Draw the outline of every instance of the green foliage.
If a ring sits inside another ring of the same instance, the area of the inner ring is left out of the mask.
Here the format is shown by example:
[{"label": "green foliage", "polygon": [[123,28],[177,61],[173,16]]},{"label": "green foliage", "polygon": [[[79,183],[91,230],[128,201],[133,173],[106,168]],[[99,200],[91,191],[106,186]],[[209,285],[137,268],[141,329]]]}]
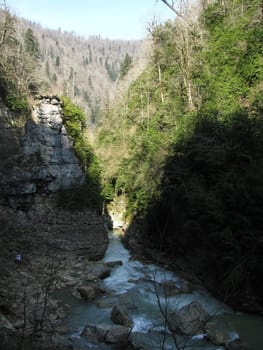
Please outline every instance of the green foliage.
[{"label": "green foliage", "polygon": [[67,97],[63,97],[62,99],[63,103],[63,121],[70,136],[74,141],[76,144],[79,140],[83,140],[83,136],[82,132],[85,126],[85,117],[84,113],[79,107],[72,103],[71,102]]},{"label": "green foliage", "polygon": [[58,68],[60,65],[60,57],[58,56],[57,55],[55,64]]},{"label": "green foliage", "polygon": [[115,67],[114,64],[109,64],[107,59],[105,62],[105,67],[109,76],[112,81],[116,81],[116,80],[118,76],[118,72]]},{"label": "green foliage", "polygon": [[[101,182],[101,169],[97,158],[94,153],[93,149],[84,136],[85,124],[85,117],[84,112],[67,98],[63,97],[62,99],[63,103],[63,121],[69,135],[73,142],[73,148],[75,153],[78,158],[86,176],[85,185],[74,188],[73,192],[69,191],[62,191],[60,196],[59,205],[66,205],[70,208],[73,207],[76,209],[87,206],[101,211],[102,207]],[[62,201],[68,201],[66,203]]]},{"label": "green foliage", "polygon": [[25,34],[24,41],[26,52],[28,53],[36,59],[40,58],[41,54],[40,53],[40,49],[38,40],[34,34],[33,30],[30,28],[28,28]]},{"label": "green foliage", "polygon": [[[233,303],[240,302],[246,293],[252,293],[261,304],[263,291],[258,285],[263,272],[262,248],[263,158],[262,80],[263,76],[262,39],[262,9],[260,0],[226,1],[213,1],[201,15],[199,23],[188,30],[177,22],[170,22],[153,30],[154,49],[149,67],[131,86],[122,103],[113,111],[107,111],[107,115],[99,135],[99,144],[106,154],[109,148],[110,156],[104,160],[107,167],[105,191],[110,196],[124,194],[128,200],[127,214],[136,222],[141,221],[141,240],[162,250],[171,258],[188,256],[197,273],[209,280],[209,285],[220,296]],[[186,82],[190,83],[195,109],[189,108],[189,99]],[[219,287],[218,280],[222,281]]]},{"label": "green foliage", "polygon": [[121,64],[119,73],[119,77],[122,78],[126,75],[131,67],[132,63],[132,58],[127,52],[125,56],[125,57],[122,63]]},{"label": "green foliage", "polygon": [[[262,38],[263,32],[262,25],[258,25],[255,17],[257,13],[257,9],[260,5],[260,1],[253,1],[253,4],[243,3],[243,16],[239,16],[241,9],[241,3],[232,4],[227,2],[227,13],[219,1],[209,6],[205,14],[205,22],[209,31],[209,39],[205,48],[202,53],[203,63],[203,68],[201,76],[203,108],[210,111],[215,110],[219,111],[222,116],[230,114],[240,110],[241,101],[249,97],[252,86],[256,86],[263,78]],[[221,108],[223,100],[224,108]]]},{"label": "green foliage", "polygon": [[30,112],[29,104],[27,98],[18,94],[10,94],[10,93],[6,96],[5,101],[5,102],[8,108],[12,111],[17,113],[21,113],[25,115],[28,115]]}]

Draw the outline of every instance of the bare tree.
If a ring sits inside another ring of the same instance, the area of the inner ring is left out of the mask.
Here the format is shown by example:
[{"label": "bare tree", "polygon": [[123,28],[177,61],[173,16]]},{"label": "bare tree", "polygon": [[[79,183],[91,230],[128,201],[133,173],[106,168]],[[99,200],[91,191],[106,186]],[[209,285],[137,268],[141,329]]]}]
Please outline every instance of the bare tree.
[{"label": "bare tree", "polygon": [[176,49],[177,55],[177,60],[180,71],[182,75],[183,83],[186,91],[187,97],[188,106],[190,110],[196,110],[195,96],[193,84],[192,79],[193,68],[195,59],[194,54],[194,48],[199,45],[202,37],[202,33],[199,24],[198,20],[197,9],[192,7],[189,0],[171,1],[161,0],[164,4],[170,8],[177,16],[175,24],[176,28],[174,43]]}]

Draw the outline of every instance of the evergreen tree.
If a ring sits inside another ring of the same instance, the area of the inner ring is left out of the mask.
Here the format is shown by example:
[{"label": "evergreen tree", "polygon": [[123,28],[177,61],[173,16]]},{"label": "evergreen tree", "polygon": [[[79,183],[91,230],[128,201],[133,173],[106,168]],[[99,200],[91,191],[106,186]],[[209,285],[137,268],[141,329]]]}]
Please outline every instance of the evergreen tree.
[{"label": "evergreen tree", "polygon": [[41,55],[40,54],[39,42],[38,41],[31,28],[28,28],[25,34],[24,40],[25,48],[26,52],[32,56],[36,59],[39,59]]},{"label": "evergreen tree", "polygon": [[132,63],[132,58],[127,52],[125,56],[125,57],[120,67],[120,70],[119,77],[122,78],[126,75],[131,67]]}]

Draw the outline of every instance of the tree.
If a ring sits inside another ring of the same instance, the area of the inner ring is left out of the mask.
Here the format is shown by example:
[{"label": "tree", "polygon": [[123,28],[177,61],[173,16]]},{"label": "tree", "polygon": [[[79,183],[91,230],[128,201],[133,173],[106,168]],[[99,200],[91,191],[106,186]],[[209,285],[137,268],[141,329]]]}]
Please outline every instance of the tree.
[{"label": "tree", "polygon": [[25,34],[24,40],[25,48],[26,52],[33,56],[35,59],[39,59],[40,57],[40,52],[39,43],[31,28],[28,28]]},{"label": "tree", "polygon": [[58,55],[56,58],[56,62],[55,63],[58,68],[60,65],[60,58]]},{"label": "tree", "polygon": [[131,67],[132,63],[132,58],[127,52],[125,56],[125,57],[122,63],[121,62],[119,77],[122,78],[126,75]]},{"label": "tree", "polygon": [[178,5],[179,10],[175,6],[175,1],[171,1],[161,0],[164,4],[170,8],[177,16],[174,34],[175,35],[173,43],[177,52],[177,54],[175,58],[178,63],[182,76],[183,82],[186,92],[189,110],[196,110],[196,106],[195,95],[198,95],[194,91],[193,78],[192,80],[193,72],[193,68],[195,64],[196,59],[195,58],[194,52],[202,43],[202,33],[199,25],[198,18],[196,14],[196,9],[193,10],[190,5],[190,2],[181,0]]}]

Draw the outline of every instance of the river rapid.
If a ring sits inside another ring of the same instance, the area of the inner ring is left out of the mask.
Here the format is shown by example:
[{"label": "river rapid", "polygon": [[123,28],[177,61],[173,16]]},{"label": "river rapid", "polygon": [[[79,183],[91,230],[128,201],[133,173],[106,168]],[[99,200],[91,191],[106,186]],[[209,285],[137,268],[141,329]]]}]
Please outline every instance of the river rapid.
[{"label": "river rapid", "polygon": [[[132,258],[129,252],[122,244],[118,231],[112,231],[110,235],[109,245],[103,259],[103,262],[122,261],[122,265],[114,267],[110,276],[101,281],[101,287],[107,290],[106,294],[93,301],[82,300],[74,297],[70,288],[64,289],[56,293],[56,298],[70,305],[71,310],[64,324],[70,329],[70,336],[77,349],[115,349],[113,345],[91,343],[88,339],[81,336],[82,330],[86,324],[94,324],[98,325],[105,324],[112,325],[111,312],[113,306],[124,303],[129,306],[129,315],[132,319],[134,325],[132,329],[133,339],[144,349],[152,350],[157,349],[176,349],[171,334],[165,335],[165,323],[158,304],[158,299],[162,306],[166,306],[173,311],[195,301],[199,302],[207,312],[215,318],[223,321],[227,326],[227,330],[230,341],[239,338],[253,350],[262,350],[263,318],[252,315],[234,312],[231,308],[216,299],[203,289],[196,290],[186,293],[169,296],[164,295],[160,286],[168,281],[179,287],[185,282],[173,272],[152,264],[146,264]],[[188,349],[224,350],[223,346],[209,344],[203,339],[205,334],[200,334],[182,340]]]}]

